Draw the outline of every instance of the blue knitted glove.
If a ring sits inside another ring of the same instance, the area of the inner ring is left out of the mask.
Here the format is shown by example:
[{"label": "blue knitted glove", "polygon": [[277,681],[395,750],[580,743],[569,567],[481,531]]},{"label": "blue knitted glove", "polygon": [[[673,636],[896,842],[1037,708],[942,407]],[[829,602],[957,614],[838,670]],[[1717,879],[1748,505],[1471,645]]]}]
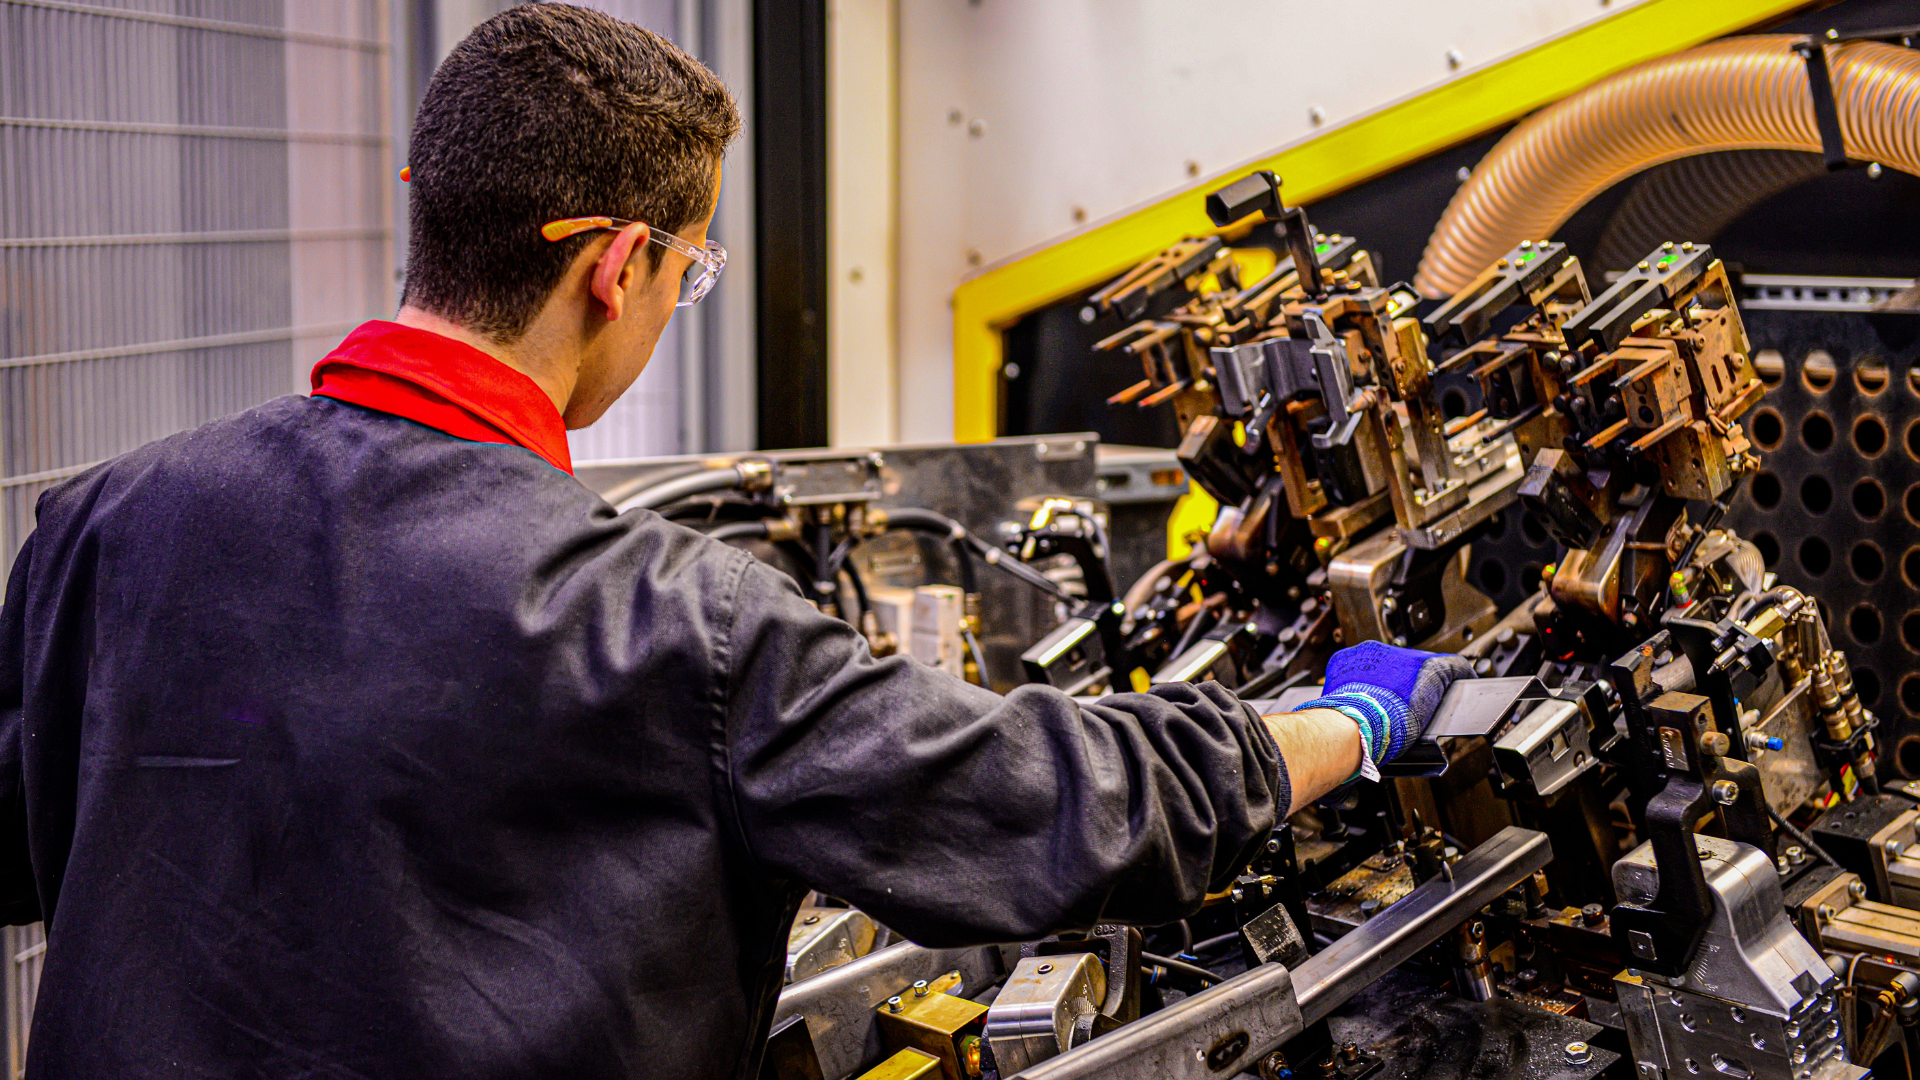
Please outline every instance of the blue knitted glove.
[{"label": "blue knitted glove", "polygon": [[1375,641],[1368,641],[1336,653],[1328,663],[1323,696],[1297,707],[1296,712],[1312,708],[1332,708],[1349,716],[1359,725],[1364,751],[1358,776],[1379,780],[1378,766],[1397,757],[1409,743],[1421,736],[1450,684],[1457,678],[1471,678],[1474,674],[1470,663],[1461,657],[1402,648]]}]

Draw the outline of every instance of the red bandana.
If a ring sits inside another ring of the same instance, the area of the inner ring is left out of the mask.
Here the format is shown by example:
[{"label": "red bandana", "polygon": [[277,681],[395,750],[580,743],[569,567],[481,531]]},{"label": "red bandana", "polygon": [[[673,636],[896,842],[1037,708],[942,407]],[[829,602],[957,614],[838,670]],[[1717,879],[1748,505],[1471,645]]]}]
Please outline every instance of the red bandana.
[{"label": "red bandana", "polygon": [[523,447],[570,475],[572,467],[564,422],[548,396],[531,378],[473,347],[440,334],[377,319],[361,325],[314,367],[311,376],[313,394],[400,416],[466,440]]}]

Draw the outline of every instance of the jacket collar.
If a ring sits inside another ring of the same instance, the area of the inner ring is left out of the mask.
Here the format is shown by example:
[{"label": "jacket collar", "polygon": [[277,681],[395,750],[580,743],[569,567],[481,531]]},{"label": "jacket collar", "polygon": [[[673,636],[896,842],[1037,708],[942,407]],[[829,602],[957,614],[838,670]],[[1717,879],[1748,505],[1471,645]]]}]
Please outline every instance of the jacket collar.
[{"label": "jacket collar", "polygon": [[470,345],[433,332],[376,319],[359,326],[313,368],[311,379],[314,396],[323,396],[409,419],[461,439],[522,447],[571,475],[572,465],[564,421],[550,399],[531,378]]}]

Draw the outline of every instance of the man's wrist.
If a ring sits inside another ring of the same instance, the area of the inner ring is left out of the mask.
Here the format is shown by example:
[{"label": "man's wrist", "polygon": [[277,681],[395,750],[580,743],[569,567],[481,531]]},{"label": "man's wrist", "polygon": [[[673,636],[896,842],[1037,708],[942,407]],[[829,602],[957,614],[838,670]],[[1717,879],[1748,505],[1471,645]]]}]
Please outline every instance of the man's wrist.
[{"label": "man's wrist", "polygon": [[1360,766],[1346,782],[1361,778],[1377,781],[1381,778],[1377,766],[1389,756],[1391,748],[1391,718],[1379,704],[1365,695],[1349,693],[1336,693],[1306,702],[1296,708],[1296,712],[1318,709],[1336,712],[1352,721],[1357,727],[1361,743]]}]

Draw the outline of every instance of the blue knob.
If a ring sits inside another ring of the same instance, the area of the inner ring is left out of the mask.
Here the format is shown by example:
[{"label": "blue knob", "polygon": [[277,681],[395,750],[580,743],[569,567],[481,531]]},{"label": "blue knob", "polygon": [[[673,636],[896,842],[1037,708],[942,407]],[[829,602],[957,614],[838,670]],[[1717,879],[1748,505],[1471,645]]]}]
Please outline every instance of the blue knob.
[{"label": "blue knob", "polygon": [[1784,741],[1778,737],[1769,737],[1766,742],[1766,747],[1768,750],[1777,751],[1784,748]]}]

